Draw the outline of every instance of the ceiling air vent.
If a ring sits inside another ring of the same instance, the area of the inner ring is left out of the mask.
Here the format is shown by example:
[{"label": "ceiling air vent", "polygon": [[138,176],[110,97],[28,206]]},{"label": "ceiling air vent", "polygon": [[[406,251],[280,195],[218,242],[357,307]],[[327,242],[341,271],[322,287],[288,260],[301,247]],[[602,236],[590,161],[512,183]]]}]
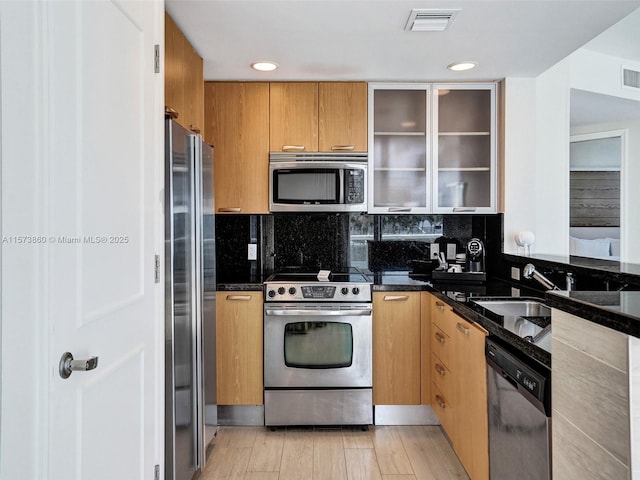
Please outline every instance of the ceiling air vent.
[{"label": "ceiling air vent", "polygon": [[623,86],[627,87],[636,88],[640,88],[640,72],[626,68],[623,68]]},{"label": "ceiling air vent", "polygon": [[460,9],[412,9],[411,13],[405,26],[405,30],[416,31],[443,31],[449,26]]}]

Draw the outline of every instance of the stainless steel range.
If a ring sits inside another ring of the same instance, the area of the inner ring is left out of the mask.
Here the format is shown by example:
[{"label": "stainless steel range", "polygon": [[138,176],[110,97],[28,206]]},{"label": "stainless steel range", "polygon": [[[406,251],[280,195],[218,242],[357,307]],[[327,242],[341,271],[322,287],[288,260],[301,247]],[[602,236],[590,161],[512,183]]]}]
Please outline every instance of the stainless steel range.
[{"label": "stainless steel range", "polygon": [[367,425],[373,423],[372,388],[372,304],[371,283],[367,277],[359,273],[334,274],[316,273],[276,274],[265,282],[266,292],[264,310],[264,356],[265,424],[269,426],[294,425]]}]

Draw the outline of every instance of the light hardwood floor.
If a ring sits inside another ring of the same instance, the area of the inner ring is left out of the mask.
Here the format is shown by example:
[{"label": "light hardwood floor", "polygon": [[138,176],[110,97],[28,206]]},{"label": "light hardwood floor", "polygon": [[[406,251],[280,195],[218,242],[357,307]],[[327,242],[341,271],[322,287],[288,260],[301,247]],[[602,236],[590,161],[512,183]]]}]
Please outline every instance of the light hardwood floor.
[{"label": "light hardwood floor", "polygon": [[290,428],[273,431],[260,427],[221,427],[217,436],[212,443],[207,466],[200,479],[205,480],[233,479],[244,480],[432,480],[469,479],[438,426],[371,426],[368,431],[362,431],[358,428]]}]

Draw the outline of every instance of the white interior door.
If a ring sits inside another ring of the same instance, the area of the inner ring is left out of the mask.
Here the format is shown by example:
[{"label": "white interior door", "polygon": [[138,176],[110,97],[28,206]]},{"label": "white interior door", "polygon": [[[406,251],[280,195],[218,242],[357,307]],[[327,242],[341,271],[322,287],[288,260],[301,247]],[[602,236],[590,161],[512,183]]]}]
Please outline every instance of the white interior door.
[{"label": "white interior door", "polygon": [[[162,448],[162,348],[163,316],[159,306],[164,285],[154,281],[154,256],[161,253],[161,194],[163,158],[162,76],[154,71],[154,45],[159,42],[161,1],[76,0],[47,2],[45,47],[48,60],[49,107],[48,115],[50,142],[45,198],[48,226],[48,307],[51,329],[50,338],[49,478],[53,480],[151,479]],[[58,363],[63,352],[69,352],[77,359],[98,356],[98,368],[87,372],[77,371],[65,380],[58,373]]]}]

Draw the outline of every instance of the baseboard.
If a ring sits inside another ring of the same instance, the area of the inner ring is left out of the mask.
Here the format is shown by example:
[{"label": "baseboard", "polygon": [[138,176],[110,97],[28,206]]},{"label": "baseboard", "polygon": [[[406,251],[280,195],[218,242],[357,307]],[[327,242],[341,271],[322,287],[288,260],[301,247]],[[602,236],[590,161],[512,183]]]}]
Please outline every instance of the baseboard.
[{"label": "baseboard", "polygon": [[379,425],[441,425],[430,405],[376,405],[374,408],[374,424]]}]

